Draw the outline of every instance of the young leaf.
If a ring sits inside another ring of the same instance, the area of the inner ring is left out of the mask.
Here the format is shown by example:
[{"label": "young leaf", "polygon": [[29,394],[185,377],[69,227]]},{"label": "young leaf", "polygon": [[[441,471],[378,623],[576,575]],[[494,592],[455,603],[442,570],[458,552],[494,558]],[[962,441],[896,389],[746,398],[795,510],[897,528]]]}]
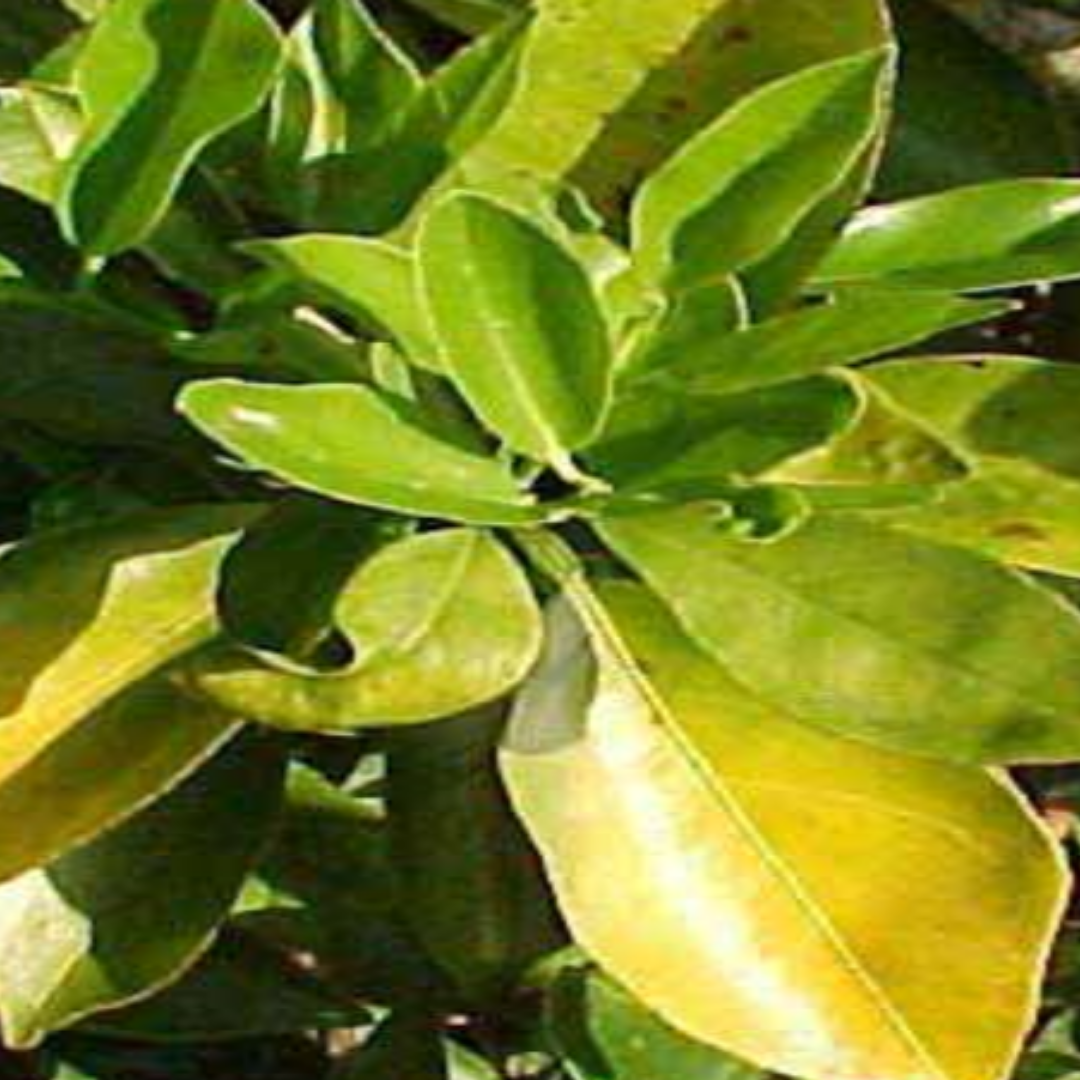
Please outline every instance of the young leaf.
[{"label": "young leaf", "polygon": [[192,668],[190,678],[200,691],[230,711],[283,728],[337,733],[363,727],[418,723],[452,715],[500,697],[521,682],[534,662],[540,645],[539,615],[526,577],[505,548],[487,534],[473,530],[443,530],[391,543],[358,569],[337,600],[333,619],[354,656],[347,666],[329,671],[276,671],[233,654],[212,655]]},{"label": "young leaf", "polygon": [[77,138],[80,124],[77,103],[71,95],[51,87],[38,85],[0,89],[0,184],[39,201],[51,203],[53,197],[61,164]]},{"label": "young leaf", "polygon": [[798,224],[872,145],[882,120],[883,94],[889,74],[889,53],[876,51],[811,68],[751,94],[694,139],[644,184],[632,208],[635,255],[646,274],[680,288],[696,287],[761,261],[788,239]]},{"label": "young leaf", "polygon": [[593,441],[604,420],[610,399],[613,356],[602,311],[585,270],[537,226],[490,200],[472,194],[458,194],[439,203],[424,220],[418,251],[423,283],[445,367],[476,413],[512,448],[548,464],[570,477],[575,473],[569,454]]},{"label": "young leaf", "polygon": [[154,229],[198,153],[216,136],[255,112],[269,90],[282,56],[282,40],[267,12],[252,0],[114,0],[97,20],[77,67],[76,84],[89,122],[67,168],[60,208],[68,233],[88,255],[104,256],[135,246]]},{"label": "young leaf", "polygon": [[413,257],[407,252],[382,241],[328,234],[310,234],[279,240],[264,240],[245,245],[246,251],[285,271],[296,285],[310,288],[316,296],[369,324],[373,323],[391,336],[413,361],[429,369],[437,366],[437,351],[420,299],[419,282]]},{"label": "young leaf", "polygon": [[279,803],[284,769],[279,752],[248,740],[224,752],[180,788],[95,843],[0,887],[0,934],[6,958],[0,973],[0,1018],[7,1047],[34,1047],[49,1032],[65,1028],[92,1014],[143,997],[180,976],[208,946],[217,927],[225,919],[244,878],[267,839]]},{"label": "young leaf", "polygon": [[1080,755],[1080,616],[1047,590],[983,558],[845,516],[815,518],[799,530],[771,543],[747,543],[722,534],[707,507],[689,507],[608,519],[602,526],[603,537],[662,597],[696,641],[754,694],[799,720],[894,749],[968,762],[1065,761]]},{"label": "young leaf", "polygon": [[183,703],[164,684],[141,681],[216,633],[213,593],[217,563],[248,515],[233,508],[158,512],[112,525],[63,530],[8,549],[0,561],[0,643],[5,659],[0,678],[0,810],[20,828],[6,831],[0,846],[0,881],[43,863],[116,822],[172,784],[235,732],[235,721],[217,711]]},{"label": "young leaf", "polygon": [[[594,596],[580,577],[569,584],[576,615],[563,600],[552,613],[548,654],[517,704],[501,759],[514,803],[539,847],[575,939],[642,1002],[684,1033],[774,1071],[816,1080],[873,1076],[885,1080],[990,1080],[1008,1074],[1036,1012],[1038,983],[1067,889],[1067,874],[1055,845],[1004,778],[973,769],[891,754],[805,728],[750,696],[686,638],[653,597],[623,583]],[[836,872],[839,866],[857,868],[856,878]]]},{"label": "young leaf", "polygon": [[843,293],[834,301],[761,323],[721,338],[700,338],[686,342],[681,356],[657,374],[688,380],[690,388],[697,393],[723,394],[770,386],[815,374],[832,367],[851,364],[912,345],[939,332],[1000,316],[1010,308],[1008,301],[968,301],[943,292],[898,290]]},{"label": "young leaf", "polygon": [[974,290],[1060,280],[1080,275],[1080,182],[1070,180],[1023,179],[988,183],[867,209],[858,214],[814,276],[815,285],[826,288],[855,283]]},{"label": "young leaf", "polygon": [[301,488],[341,500],[397,511],[466,522],[508,524],[523,523],[543,515],[500,464],[435,437],[422,428],[408,403],[370,388],[356,385],[279,386],[218,379],[189,386],[180,397],[179,408],[197,427],[255,468],[267,470]]}]

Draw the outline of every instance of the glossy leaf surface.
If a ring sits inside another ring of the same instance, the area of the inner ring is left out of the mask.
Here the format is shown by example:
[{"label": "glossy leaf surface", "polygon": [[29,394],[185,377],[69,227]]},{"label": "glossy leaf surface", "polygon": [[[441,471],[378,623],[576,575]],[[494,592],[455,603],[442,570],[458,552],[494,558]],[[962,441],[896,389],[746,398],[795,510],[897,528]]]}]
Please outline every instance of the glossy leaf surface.
[{"label": "glossy leaf surface", "polygon": [[874,292],[843,295],[835,301],[761,323],[718,340],[703,339],[687,343],[684,353],[666,371],[677,378],[689,378],[695,392],[723,394],[773,385],[815,374],[828,368],[856,363],[913,344],[942,331],[1002,315],[1009,305],[1000,301],[967,301],[943,292]]},{"label": "glossy leaf surface", "polygon": [[596,437],[608,407],[613,359],[602,311],[584,269],[563,249],[531,222],[485,198],[460,194],[440,202],[423,223],[419,251],[422,279],[444,366],[478,415],[515,450],[560,468],[568,455]]},{"label": "glossy leaf surface", "polygon": [[[900,750],[959,760],[990,762],[1071,760],[1080,748],[1080,617],[1047,590],[978,556],[845,517],[816,518],[789,536],[771,543],[750,543],[722,535],[708,507],[692,507],[607,520],[603,537],[665,600],[691,635],[753,693],[798,720]],[[904,604],[895,602],[902,582]]]},{"label": "glossy leaf surface", "polygon": [[[580,578],[571,586],[577,615],[564,604],[553,613],[548,655],[519,702],[503,749],[503,766],[515,804],[541,849],[562,908],[579,943],[647,1005],[684,1032],[775,1071],[806,1077],[986,1080],[1007,1074],[1034,1013],[1036,986],[1067,881],[1054,844],[1004,780],[974,769],[898,756],[807,729],[751,697],[688,640],[654,599],[625,584],[592,597]],[[857,889],[836,869],[858,866]]]},{"label": "glossy leaf surface", "polygon": [[[266,839],[280,799],[282,771],[280,754],[246,741],[225,752],[176,791],[93,844],[0,887],[0,937],[5,943],[5,962],[0,977],[4,993],[0,1016],[8,1046],[35,1046],[42,1036],[94,1013],[139,998],[177,977],[206,949],[217,926],[224,920],[244,877]],[[204,842],[209,831],[215,838],[211,849]]]},{"label": "glossy leaf surface", "polygon": [[873,142],[881,119],[883,81],[886,76],[887,54],[874,52],[813,68],[751,94],[694,139],[644,184],[634,204],[633,215],[636,254],[646,272],[683,288],[701,284],[759,262],[780,246],[808,213],[852,167]]},{"label": "glossy leaf surface", "polygon": [[190,770],[235,731],[235,720],[212,709],[183,703],[164,684],[137,685],[157,670],[216,633],[213,598],[215,568],[245,515],[229,508],[157,513],[115,525],[64,531],[7,550],[0,562],[0,642],[6,659],[0,677],[0,807],[20,828],[6,832],[0,847],[0,881],[43,863],[125,816]]},{"label": "glossy leaf surface", "polygon": [[205,433],[255,468],[267,471],[299,487],[337,499],[398,511],[478,523],[519,523],[535,518],[539,511],[500,464],[434,436],[420,426],[414,409],[403,400],[367,387],[353,385],[285,386],[218,380],[189,387],[180,398],[179,409]]},{"label": "glossy leaf surface", "polygon": [[219,657],[197,667],[192,676],[201,691],[231,711],[285,728],[332,732],[360,727],[416,723],[451,715],[499,697],[521,682],[536,658],[540,641],[539,615],[526,578],[507,550],[487,534],[469,530],[446,530],[397,541],[361,565],[336,602],[334,622],[352,651],[352,662],[340,669],[291,673],[269,670],[244,658]]},{"label": "glossy leaf surface", "polygon": [[109,255],[137,244],[157,225],[193,160],[211,139],[254,112],[268,91],[283,54],[280,36],[265,11],[252,0],[115,0],[104,11],[79,59],[76,83],[89,123],[69,165],[61,207],[68,232],[89,255]]},{"label": "glossy leaf surface", "polygon": [[981,289],[1070,278],[1080,274],[1080,183],[1070,180],[1031,180],[1003,181],[866,209],[856,216],[814,277],[823,286],[863,283],[961,289]]}]

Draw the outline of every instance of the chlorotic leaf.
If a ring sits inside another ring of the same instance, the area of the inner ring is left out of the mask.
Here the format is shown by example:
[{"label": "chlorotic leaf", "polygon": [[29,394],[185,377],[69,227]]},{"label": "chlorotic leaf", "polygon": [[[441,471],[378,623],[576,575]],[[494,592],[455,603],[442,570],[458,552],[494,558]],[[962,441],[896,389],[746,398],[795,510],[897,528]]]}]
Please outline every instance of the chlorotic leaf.
[{"label": "chlorotic leaf", "polygon": [[[723,535],[706,506],[612,518],[601,529],[606,540],[665,600],[691,635],[753,693],[799,720],[894,749],[964,761],[1003,762],[1072,760],[1080,750],[1080,615],[1030,580],[974,554],[841,515],[816,517],[796,532],[770,543],[750,543]],[[897,603],[897,589],[902,582],[903,603]]]},{"label": "chlorotic leaf", "polygon": [[212,656],[195,666],[189,677],[199,690],[232,712],[288,729],[334,732],[361,727],[419,723],[454,714],[500,697],[522,681],[535,660],[541,640],[539,614],[525,575],[505,548],[487,534],[471,530],[443,530],[395,542],[362,564],[340,594],[335,609],[335,623],[354,654],[350,665],[329,671],[280,672],[232,655]]},{"label": "chlorotic leaf", "polygon": [[501,756],[513,801],[541,850],[562,909],[579,944],[643,1003],[685,1034],[776,1072],[819,1080],[989,1080],[1008,1074],[1036,1013],[1038,984],[1065,896],[1068,875],[1055,844],[1004,778],[971,768],[895,755],[803,727],[750,696],[687,639],[657,601],[638,587],[621,583],[593,595],[580,578],[568,584],[574,610],[562,600],[551,615],[548,654],[516,706]]},{"label": "chlorotic leaf", "polygon": [[8,1047],[24,1048],[36,1045],[47,1033],[67,1027],[96,1012],[139,999],[177,978],[205,951],[269,834],[282,793],[283,761],[278,750],[245,740],[221,754],[181,787],[98,841],[0,887],[0,935],[6,959],[0,973],[0,1021]]}]

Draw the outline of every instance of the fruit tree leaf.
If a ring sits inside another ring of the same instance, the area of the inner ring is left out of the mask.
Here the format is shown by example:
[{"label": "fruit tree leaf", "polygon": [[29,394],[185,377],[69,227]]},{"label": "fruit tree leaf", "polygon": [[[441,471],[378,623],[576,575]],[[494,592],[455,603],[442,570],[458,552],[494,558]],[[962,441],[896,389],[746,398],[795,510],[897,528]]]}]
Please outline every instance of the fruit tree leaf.
[{"label": "fruit tree leaf", "polygon": [[815,518],[799,530],[772,543],[748,543],[723,535],[708,508],[692,507],[611,519],[602,526],[605,539],[663,598],[694,638],[754,694],[802,721],[893,748],[958,760],[989,762],[1071,760],[1080,748],[1080,616],[1032,581],[976,555],[839,515]]},{"label": "fruit tree leaf", "polygon": [[135,245],[160,221],[180,182],[198,154],[214,137],[256,111],[269,89],[283,56],[282,39],[264,8],[249,0],[113,0],[96,23],[77,64],[76,85],[89,122],[68,166],[60,205],[67,231],[89,255],[110,255]]},{"label": "fruit tree leaf", "polygon": [[[685,1034],[773,1071],[809,1078],[987,1080],[1008,1073],[1035,1014],[1039,980],[1068,881],[1056,846],[1005,779],[977,769],[895,755],[803,727],[750,696],[687,639],[657,601],[636,586],[616,585],[596,597],[580,579],[570,583],[576,615],[563,600],[551,616],[549,653],[516,707],[501,758],[513,799],[543,855],[575,939],[643,1003]],[[836,872],[839,866],[857,868],[857,878]]]}]

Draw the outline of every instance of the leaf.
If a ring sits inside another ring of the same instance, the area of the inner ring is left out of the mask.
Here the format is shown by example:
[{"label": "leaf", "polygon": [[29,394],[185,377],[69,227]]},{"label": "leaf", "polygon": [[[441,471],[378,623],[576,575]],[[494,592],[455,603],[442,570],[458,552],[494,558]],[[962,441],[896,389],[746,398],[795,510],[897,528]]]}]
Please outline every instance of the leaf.
[{"label": "leaf", "polygon": [[50,208],[12,190],[0,186],[0,258],[9,267],[0,278],[0,285],[5,291],[17,283],[2,281],[7,277],[24,279],[19,285],[43,286],[50,289],[68,289],[76,278],[79,268],[79,256],[63,239]]},{"label": "leaf", "polygon": [[825,289],[859,282],[877,285],[974,290],[1066,279],[1080,274],[1080,181],[1031,179],[994,182],[867,209],[856,216],[815,275],[814,284]]},{"label": "leaf", "polygon": [[423,286],[446,370],[480,418],[514,449],[573,476],[569,453],[588,444],[598,434],[610,400],[613,358],[602,311],[583,267],[535,225],[494,202],[476,195],[460,194],[443,200],[425,219],[418,247]]},{"label": "leaf", "polygon": [[248,936],[226,930],[212,948],[176,983],[148,999],[94,1020],[93,1029],[114,1037],[172,1043],[209,1042],[218,1040],[261,1037],[304,1031],[360,1027],[368,1017],[365,1008],[332,993],[315,978],[300,971],[284,957]]},{"label": "leaf", "polygon": [[179,410],[198,428],[255,468],[267,470],[297,486],[332,498],[402,512],[468,522],[510,524],[531,521],[542,513],[500,464],[435,437],[420,426],[418,414],[405,401],[367,387],[348,385],[277,386],[224,379],[190,385],[179,398]]},{"label": "leaf", "polygon": [[827,195],[873,144],[882,120],[890,54],[879,50],[815,67],[768,86],[746,98],[690,142],[645,183],[634,202],[632,217],[635,256],[647,274],[676,288],[693,288],[761,261],[788,239],[801,220]]},{"label": "leaf", "polygon": [[0,812],[20,824],[0,841],[0,881],[40,865],[115,823],[175,782],[236,732],[236,721],[202,705],[182,702],[165,683],[142,681],[185,652],[207,641],[216,631],[213,604],[214,575],[221,556],[246,514],[234,507],[155,512],[103,526],[64,530],[7,549],[0,563],[0,645],[5,657],[0,680]]},{"label": "leaf", "polygon": [[902,751],[972,762],[1058,761],[1076,758],[1080,741],[1080,615],[1026,578],[975,555],[845,516],[814,517],[801,529],[771,543],[748,543],[723,536],[704,507],[608,519],[601,528],[605,540],[662,597],[695,640],[755,695],[803,722]]},{"label": "leaf", "polygon": [[419,282],[413,257],[407,252],[382,241],[326,234],[310,234],[279,240],[263,240],[244,245],[246,251],[287,272],[291,280],[302,287],[310,288],[315,296],[389,335],[415,363],[437,370],[436,346],[420,300]]},{"label": "leaf", "polygon": [[782,462],[769,475],[769,480],[802,485],[815,485],[842,497],[844,488],[875,489],[883,495],[914,487],[927,488],[963,479],[971,472],[966,459],[931,427],[909,411],[899,407],[863,375],[870,368],[863,368],[856,372],[846,372],[843,379],[860,400],[857,413],[850,423],[838,429],[832,439],[800,456]]},{"label": "leaf", "polygon": [[[548,655],[518,703],[503,750],[503,769],[515,804],[538,844],[575,939],[649,1008],[687,1035],[771,1070],[808,1078],[941,1078],[985,1080],[1007,1074],[1037,1008],[1037,984],[1067,887],[1066,872],[1053,842],[1005,779],[979,770],[894,755],[806,728],[751,697],[684,636],[658,603],[637,587],[617,584],[594,597],[577,577],[569,583],[576,616],[564,601],[552,612]],[[857,868],[857,877],[836,872],[839,866]]]},{"label": "leaf", "polygon": [[1020,461],[994,461],[980,464],[968,479],[943,486],[929,504],[880,510],[880,520],[888,526],[909,531],[936,541],[972,548],[998,561],[1033,570],[1080,578],[1080,483],[1049,475],[1036,467]]},{"label": "leaf", "polygon": [[383,1022],[368,1040],[340,1060],[329,1075],[329,1080],[395,1080],[406,1075],[412,1080],[444,1080],[447,1076],[443,1046],[432,1023],[423,1017],[395,1013]]},{"label": "leaf", "polygon": [[388,546],[360,566],[341,593],[335,607],[335,622],[351,651],[351,663],[331,671],[302,670],[292,673],[269,670],[240,656],[211,656],[189,675],[201,692],[231,711],[288,729],[343,733],[359,727],[419,723],[458,713],[502,696],[522,680],[535,661],[540,641],[539,615],[526,578],[510,554],[489,535],[473,530],[444,530],[405,539]]},{"label": "leaf", "polygon": [[601,441],[586,455],[591,468],[623,492],[664,489],[701,481],[744,479],[757,476],[830,440],[850,426],[859,413],[859,399],[849,384],[831,377],[819,377],[761,390],[723,396],[691,394],[672,384],[647,384],[622,396]]},{"label": "leaf", "polygon": [[43,869],[31,872],[0,887],[0,937],[5,945],[0,1012],[6,1046],[23,1049],[34,1046],[49,1032],[65,1028],[90,1015],[146,996],[179,976],[206,949],[217,926],[223,921],[244,877],[267,836],[281,796],[282,758],[276,751],[249,741],[221,754],[184,785],[107,836]]},{"label": "leaf", "polygon": [[1009,310],[1008,301],[968,301],[946,293],[898,290],[843,293],[834,302],[814,306],[783,317],[771,319],[718,339],[704,337],[688,341],[683,352],[661,374],[687,380],[691,389],[698,393],[725,394],[775,385],[812,375],[833,367],[852,364],[909,346],[940,332],[998,316]]},{"label": "leaf", "polygon": [[571,968],[561,973],[548,992],[547,1024],[553,1044],[581,1080],[637,1080],[640,1076],[667,1075],[676,1080],[758,1080],[761,1072],[709,1046],[687,1038],[643,1006],[615,982],[594,969]]},{"label": "leaf", "polygon": [[70,162],[59,207],[68,233],[88,255],[111,255],[140,243],[162,218],[181,181],[201,150],[216,136],[256,112],[279,69],[283,46],[280,35],[266,12],[251,0],[208,0],[194,5],[186,0],[113,0],[99,18],[79,59],[75,80],[89,123]]},{"label": "leaf", "polygon": [[1022,357],[986,356],[902,360],[872,368],[866,373],[872,384],[903,409],[921,419],[961,453],[974,457],[1013,458],[1027,461],[1064,476],[1080,479],[1080,451],[1076,447],[1075,433],[1080,422],[1080,370],[1072,365]]},{"label": "leaf", "polygon": [[31,84],[27,86],[0,88],[0,184],[42,202],[51,203],[61,163],[76,141],[80,124],[76,102],[71,96],[53,87]]},{"label": "leaf", "polygon": [[511,810],[494,759],[506,716],[502,708],[471,712],[435,726],[395,733],[388,745],[387,804],[392,849],[400,875],[402,908],[410,926],[433,958],[448,972],[469,1006],[493,1008],[513,991],[530,965],[565,941],[536,856]]},{"label": "leaf", "polygon": [[423,79],[412,62],[371,15],[362,0],[316,0],[313,18],[314,41],[329,83],[345,111],[348,149],[355,150],[376,145],[422,89]]},{"label": "leaf", "polygon": [[884,13],[877,0],[786,0],[782,6],[769,1],[689,0],[660,5],[650,0],[620,0],[618,7],[600,0],[542,0],[516,92],[499,121],[462,164],[469,179],[519,170],[574,182],[611,216],[618,214],[642,178],[722,110],[752,88],[805,66],[886,44]]}]

